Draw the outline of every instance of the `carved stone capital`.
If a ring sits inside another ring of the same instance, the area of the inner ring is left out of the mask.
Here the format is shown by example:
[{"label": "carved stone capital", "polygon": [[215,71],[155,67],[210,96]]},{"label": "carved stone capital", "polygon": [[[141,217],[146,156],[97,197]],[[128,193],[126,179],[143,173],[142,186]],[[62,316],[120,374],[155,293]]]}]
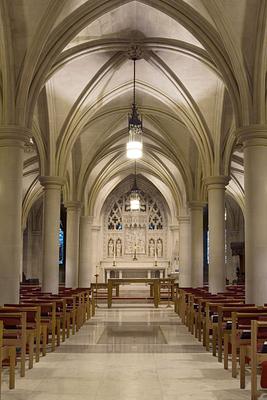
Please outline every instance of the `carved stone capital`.
[{"label": "carved stone capital", "polygon": [[230,180],[231,179],[227,176],[212,176],[204,179],[204,182],[207,187],[208,190],[221,189],[225,189],[225,188],[228,184]]},{"label": "carved stone capital", "polygon": [[180,216],[179,215],[178,220],[180,224],[185,224],[190,223],[190,217],[188,216]]},{"label": "carved stone capital", "polygon": [[208,203],[201,201],[194,201],[196,200],[189,202],[189,204],[188,204],[191,210],[203,210],[203,209],[206,205]]},{"label": "carved stone capital", "polygon": [[32,133],[28,128],[22,127],[18,125],[3,125],[1,126],[0,127],[0,147],[19,147],[24,148],[25,144],[29,142],[30,138],[32,135]]},{"label": "carved stone capital", "polygon": [[256,124],[240,128],[236,131],[236,135],[238,142],[239,143],[243,144],[243,147],[260,146],[267,146],[267,125],[262,125]]},{"label": "carved stone capital", "polygon": [[68,211],[73,211],[80,210],[82,206],[82,203],[78,201],[67,201],[64,203],[65,209],[66,207]]},{"label": "carved stone capital", "polygon": [[39,179],[41,185],[46,189],[61,189],[61,188],[65,183],[65,179],[61,177],[55,176],[40,176]]}]

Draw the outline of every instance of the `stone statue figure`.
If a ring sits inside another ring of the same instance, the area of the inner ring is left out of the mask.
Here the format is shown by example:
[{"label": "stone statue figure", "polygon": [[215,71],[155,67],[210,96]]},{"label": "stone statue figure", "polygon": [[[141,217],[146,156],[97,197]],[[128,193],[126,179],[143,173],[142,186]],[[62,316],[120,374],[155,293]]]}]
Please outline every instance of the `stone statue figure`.
[{"label": "stone statue figure", "polygon": [[116,244],[116,256],[119,257],[122,255],[122,247],[121,240],[119,239],[117,239]]},{"label": "stone statue figure", "polygon": [[112,239],[110,239],[108,243],[108,256],[110,256],[110,257],[114,255],[114,244]]},{"label": "stone statue figure", "polygon": [[149,244],[149,255],[150,257],[154,257],[155,255],[155,244],[153,239],[150,239]]},{"label": "stone statue figure", "polygon": [[163,240],[159,239],[157,241],[157,255],[158,257],[162,257],[163,254],[161,253],[163,253],[162,249],[163,251],[162,241]]}]

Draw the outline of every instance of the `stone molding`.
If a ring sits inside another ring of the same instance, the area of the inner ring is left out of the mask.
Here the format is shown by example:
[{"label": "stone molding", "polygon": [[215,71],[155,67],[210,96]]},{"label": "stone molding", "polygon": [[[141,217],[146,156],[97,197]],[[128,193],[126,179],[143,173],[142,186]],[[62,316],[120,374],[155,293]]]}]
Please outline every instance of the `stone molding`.
[{"label": "stone molding", "polygon": [[180,216],[179,215],[178,220],[181,225],[182,223],[186,224],[190,223],[190,216]]},{"label": "stone molding", "polygon": [[244,127],[237,129],[236,134],[237,139],[239,143],[243,144],[243,148],[254,146],[267,146],[267,125],[252,125]]},{"label": "stone molding", "polygon": [[65,179],[61,177],[55,176],[40,176],[39,179],[41,186],[42,186],[46,189],[55,189],[60,190],[61,188],[65,183]]},{"label": "stone molding", "polygon": [[208,203],[201,201],[192,201],[188,203],[189,208],[192,210],[203,210],[203,209],[206,205]]},{"label": "stone molding", "polygon": [[29,140],[32,135],[32,133],[30,129],[17,125],[0,125],[0,147],[20,147],[24,149],[25,143],[29,142]]},{"label": "stone molding", "polygon": [[212,176],[210,177],[204,178],[204,183],[207,187],[207,190],[222,189],[226,190],[225,189],[225,188],[228,184],[230,180],[230,177],[226,176]]},{"label": "stone molding", "polygon": [[101,226],[99,225],[92,225],[92,229],[91,227],[92,231],[100,231],[101,230]]},{"label": "stone molding", "polygon": [[170,231],[175,231],[179,230],[179,226],[177,225],[170,225],[169,227]]},{"label": "stone molding", "polygon": [[82,205],[83,204],[79,201],[66,201],[64,204],[65,208],[67,208],[67,211],[74,211],[78,210],[77,211],[81,209]]}]

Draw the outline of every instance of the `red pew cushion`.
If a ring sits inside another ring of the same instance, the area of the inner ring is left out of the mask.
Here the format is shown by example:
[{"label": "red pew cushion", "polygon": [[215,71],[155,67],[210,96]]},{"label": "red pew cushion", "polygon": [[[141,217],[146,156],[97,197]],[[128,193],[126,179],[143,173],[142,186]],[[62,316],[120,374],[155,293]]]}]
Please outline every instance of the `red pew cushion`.
[{"label": "red pew cushion", "polygon": [[262,388],[266,389],[267,387],[267,361],[263,361],[265,362],[262,362],[261,367],[262,365],[261,379],[260,383]]}]

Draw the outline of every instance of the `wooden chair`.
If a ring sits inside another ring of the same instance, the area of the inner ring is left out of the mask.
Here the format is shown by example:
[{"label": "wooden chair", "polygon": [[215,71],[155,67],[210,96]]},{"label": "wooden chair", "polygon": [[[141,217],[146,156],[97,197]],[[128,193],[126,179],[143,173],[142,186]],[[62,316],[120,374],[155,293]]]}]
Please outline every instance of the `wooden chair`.
[{"label": "wooden chair", "polygon": [[267,321],[253,320],[251,322],[251,338],[250,343],[244,344],[240,346],[240,388],[245,388],[245,368],[246,362],[250,363],[251,367],[251,400],[257,400],[260,393],[258,390],[257,379],[257,371],[260,366],[262,362],[267,362],[267,352],[262,352],[263,344],[267,339]]},{"label": "wooden chair", "polygon": [[249,330],[251,326],[251,322],[254,320],[258,320],[261,317],[267,317],[267,309],[262,308],[258,308],[253,312],[246,313],[240,312],[236,312],[232,313],[232,330],[231,334],[230,341],[232,348],[232,377],[237,378],[237,363],[238,353],[241,345],[244,344],[250,343],[250,338],[242,337],[242,330]]},{"label": "wooden chair", "polygon": [[[5,312],[19,312],[23,311],[26,312],[26,318],[27,340],[28,345],[31,340],[31,335],[33,335],[35,346],[35,362],[39,362],[40,358],[41,340],[42,331],[41,328],[41,310],[40,306],[36,306],[32,307],[26,305],[20,304],[5,304],[4,307],[0,307],[0,311]],[[33,361],[30,357],[30,369],[33,365]]]},{"label": "wooden chair", "polygon": [[[26,321],[26,313],[24,312],[17,313],[13,312],[2,313],[0,310],[0,319],[3,323],[4,328],[3,335],[3,342],[4,346],[12,346],[20,350],[20,360],[21,364],[20,373],[21,377],[25,376],[26,351],[27,342]],[[32,348],[30,348],[30,352],[33,351],[33,341],[32,343]]]},{"label": "wooden chair", "polygon": [[207,301],[205,307],[205,324],[206,346],[206,350],[209,351],[210,347],[210,334],[212,338],[211,342],[212,344],[212,353],[215,357],[217,353],[218,331],[218,309],[220,306],[228,308],[229,307],[234,307],[237,305],[245,304],[243,303],[246,301],[238,299],[236,300],[233,298],[228,298],[221,300]]},{"label": "wooden chair", "polygon": [[41,316],[42,338],[42,354],[46,356],[46,347],[48,342],[45,336],[50,337],[51,339],[51,350],[55,352],[56,344],[56,302],[49,301],[45,301],[41,299],[32,299],[24,300],[23,304],[30,306],[40,306],[41,310]]},{"label": "wooden chair", "polygon": [[256,309],[255,305],[251,304],[238,304],[233,307],[229,306],[225,307],[220,305],[218,308],[218,328],[217,332],[218,350],[218,361],[222,363],[223,357],[224,352],[224,369],[228,369],[228,344],[230,340],[229,338],[231,334],[232,324],[232,313],[236,311],[236,312],[241,311],[248,312],[252,312]]},{"label": "wooden chair", "polygon": [[2,375],[3,362],[6,360],[10,361],[9,362],[9,389],[14,389],[15,387],[15,374],[16,354],[16,350],[15,346],[5,346],[3,340],[3,321],[0,321],[0,397],[1,397]]}]

